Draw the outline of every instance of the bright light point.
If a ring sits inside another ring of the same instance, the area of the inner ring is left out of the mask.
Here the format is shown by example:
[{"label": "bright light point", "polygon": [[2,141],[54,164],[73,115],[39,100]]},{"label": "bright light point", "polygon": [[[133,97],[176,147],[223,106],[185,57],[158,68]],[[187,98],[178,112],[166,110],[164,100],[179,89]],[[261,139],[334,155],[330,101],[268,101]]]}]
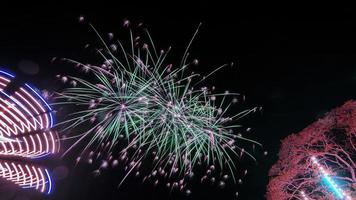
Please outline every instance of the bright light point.
[{"label": "bright light point", "polygon": [[344,196],[338,187],[334,183],[330,181],[330,178],[324,175],[323,180],[324,178],[324,183],[336,194],[338,198],[343,198]]},{"label": "bright light point", "polygon": [[350,197],[345,197],[345,193],[337,184],[336,182],[329,177],[329,175],[324,169],[318,162],[315,158],[316,157],[312,157],[313,162],[314,161],[318,168],[321,173],[322,178],[327,187],[331,189],[332,190],[335,195],[336,193],[337,198],[343,199],[344,197],[347,199]]},{"label": "bright light point", "polygon": [[304,191],[301,191],[300,193],[303,198],[303,200],[309,200],[309,199],[306,195]]}]

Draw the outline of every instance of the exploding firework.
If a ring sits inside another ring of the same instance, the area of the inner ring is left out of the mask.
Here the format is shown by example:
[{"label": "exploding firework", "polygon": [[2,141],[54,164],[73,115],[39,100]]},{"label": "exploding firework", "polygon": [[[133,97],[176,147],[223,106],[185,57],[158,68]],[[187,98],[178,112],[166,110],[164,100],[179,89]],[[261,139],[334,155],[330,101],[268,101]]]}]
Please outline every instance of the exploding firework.
[{"label": "exploding firework", "polygon": [[[183,190],[189,195],[191,191],[186,188],[186,180],[192,178],[196,167],[206,167],[207,175],[202,175],[201,180],[216,179],[211,175],[220,170],[219,177],[216,181],[220,187],[224,187],[227,179],[231,176],[232,180],[236,181],[236,160],[244,155],[255,158],[239,144],[247,142],[257,145],[261,144],[233,132],[241,126],[233,123],[250,113],[258,110],[259,108],[248,109],[228,117],[229,108],[240,99],[239,94],[226,92],[222,93],[213,93],[214,88],[205,87],[201,85],[204,80],[226,65],[222,66],[202,78],[199,74],[189,73],[189,66],[198,64],[198,60],[188,61],[190,46],[199,29],[195,33],[184,54],[181,63],[177,65],[169,64],[167,58],[171,49],[157,51],[148,31],[143,30],[148,42],[141,41],[141,37],[134,35],[132,30],[129,31],[130,41],[129,48],[125,48],[125,44],[113,40],[114,35],[109,33],[109,43],[102,38],[93,26],[91,26],[102,42],[102,48],[96,49],[102,62],[94,65],[86,64],[70,59],[62,59],[73,64],[92,77],[84,79],[78,77],[58,75],[57,78],[71,86],[56,95],[56,106],[62,106],[66,105],[75,109],[65,121],[59,123],[63,132],[69,132],[65,138],[76,140],[66,153],[76,147],[81,148],[85,144],[77,160],[88,160],[89,164],[95,159],[104,158],[96,174],[100,173],[101,169],[109,167],[109,162],[114,167],[122,163],[126,171],[120,186],[130,173],[142,177],[143,181],[151,180],[155,185],[161,184],[161,176],[167,180],[166,184],[167,188]],[[74,131],[67,131],[74,129],[86,129],[82,132]],[[123,26],[127,28],[130,24],[126,19]],[[152,163],[146,167],[141,167],[147,163]],[[221,173],[226,169],[226,174]],[[90,128],[84,128],[90,124]]]},{"label": "exploding firework", "polygon": [[[35,89],[28,84],[21,86],[16,83],[15,76],[10,73],[0,70],[0,158],[0,177],[17,185],[23,188],[31,188],[39,191],[43,193],[50,193],[52,189],[52,179],[47,169],[33,164],[28,159],[38,159],[57,152],[59,149],[59,141],[55,132],[50,130],[54,122],[51,108]],[[16,161],[5,161],[9,158],[15,158],[20,161]]]}]

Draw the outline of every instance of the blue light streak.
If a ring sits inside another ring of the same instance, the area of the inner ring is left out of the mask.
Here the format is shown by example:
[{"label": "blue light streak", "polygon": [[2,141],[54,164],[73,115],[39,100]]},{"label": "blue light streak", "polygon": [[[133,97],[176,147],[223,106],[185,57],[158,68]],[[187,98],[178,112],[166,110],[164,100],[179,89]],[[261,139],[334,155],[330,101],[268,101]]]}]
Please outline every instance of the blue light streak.
[{"label": "blue light streak", "polygon": [[319,170],[323,181],[326,186],[335,194],[337,199],[342,199],[351,200],[351,197],[346,194],[337,184],[329,175],[327,171],[325,170],[323,166],[321,166],[315,156],[312,156],[311,159],[314,165],[316,165],[318,169]]},{"label": "blue light streak", "polygon": [[344,195],[341,193],[340,188],[338,188],[337,184],[328,176],[327,175],[323,175],[322,179],[324,183],[325,183],[327,187],[331,189],[333,192],[338,198],[339,199],[344,199]]},{"label": "blue light streak", "polygon": [[0,73],[4,74],[12,78],[13,78],[15,77],[16,76],[12,74],[12,73],[4,71],[5,70],[0,70]]},{"label": "blue light streak", "polygon": [[47,169],[45,169],[46,174],[48,178],[48,185],[49,183],[47,194],[50,194],[52,190],[52,180],[50,175]]}]

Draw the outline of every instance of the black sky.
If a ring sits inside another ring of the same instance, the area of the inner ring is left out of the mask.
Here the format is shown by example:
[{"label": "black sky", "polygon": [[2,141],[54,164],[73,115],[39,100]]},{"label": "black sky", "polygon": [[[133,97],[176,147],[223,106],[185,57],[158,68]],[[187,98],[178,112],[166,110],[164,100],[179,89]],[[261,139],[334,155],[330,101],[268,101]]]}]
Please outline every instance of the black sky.
[{"label": "black sky", "polygon": [[[248,122],[253,129],[252,137],[262,142],[269,155],[250,168],[250,174],[240,188],[240,199],[264,199],[268,169],[276,161],[280,140],[292,133],[298,132],[329,110],[350,99],[355,99],[356,78],[356,5],[350,2],[330,4],[324,2],[310,4],[297,1],[293,3],[229,3],[220,1],[213,3],[202,1],[192,2],[141,3],[137,1],[127,2],[118,1],[114,2],[98,1],[91,3],[64,3],[60,1],[53,1],[42,4],[19,3],[10,5],[2,2],[0,16],[0,67],[20,75],[40,88],[56,88],[54,78],[57,73],[72,73],[72,67],[68,65],[51,64],[52,57],[60,57],[83,58],[83,45],[97,39],[88,27],[78,23],[78,15],[83,15],[102,32],[120,32],[122,28],[122,21],[126,18],[136,23],[141,22],[149,29],[157,44],[163,48],[170,46],[180,55],[198,24],[202,21],[202,28],[192,48],[192,56],[198,58],[200,63],[198,71],[208,72],[221,64],[228,62],[238,63],[234,69],[223,70],[210,80],[219,88],[246,94],[246,106],[263,106],[263,113],[250,117]],[[54,168],[57,164],[69,166],[70,171],[68,177],[56,183],[56,192],[49,199],[182,199],[234,199],[233,190],[221,190],[197,186],[190,197],[169,194],[163,190],[155,190],[149,185],[143,185],[138,181],[133,180],[117,191],[115,175],[107,174],[95,179],[90,174],[90,168],[84,167],[73,168],[73,162],[55,161]],[[19,62],[29,60],[39,65],[39,73],[32,75],[24,74],[19,67]],[[7,199],[39,199],[43,197],[28,193],[12,194],[6,195]],[[7,193],[2,188],[1,193]]]}]

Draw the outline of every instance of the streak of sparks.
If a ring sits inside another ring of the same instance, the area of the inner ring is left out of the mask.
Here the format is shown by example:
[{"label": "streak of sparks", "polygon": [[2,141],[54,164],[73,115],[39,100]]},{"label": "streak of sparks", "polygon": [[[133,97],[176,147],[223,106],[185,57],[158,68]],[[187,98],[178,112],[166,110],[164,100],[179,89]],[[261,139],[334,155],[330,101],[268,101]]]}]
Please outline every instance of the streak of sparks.
[{"label": "streak of sparks", "polygon": [[[72,112],[66,120],[58,123],[64,133],[75,128],[86,126],[87,130],[83,132],[71,131],[65,139],[76,139],[66,153],[84,143],[82,151],[78,157],[77,162],[87,157],[89,163],[93,163],[93,159],[101,158],[115,166],[124,162],[126,174],[123,179],[132,173],[142,177],[143,181],[151,179],[157,186],[160,182],[158,176],[166,178],[179,177],[176,181],[168,181],[167,188],[183,190],[186,186],[186,177],[193,176],[195,167],[205,165],[214,169],[209,172],[210,176],[215,173],[215,168],[228,170],[231,178],[235,182],[236,159],[245,156],[255,159],[250,153],[240,146],[242,141],[254,144],[261,145],[257,142],[246,138],[233,132],[241,126],[232,123],[258,109],[248,109],[228,117],[229,109],[236,101],[239,94],[229,92],[214,94],[210,88],[199,86],[201,82],[212,75],[217,71],[228,65],[223,65],[206,76],[202,77],[198,74],[187,74],[187,69],[192,65],[198,65],[198,59],[188,63],[189,48],[199,29],[197,29],[184,54],[181,63],[176,65],[166,62],[171,49],[157,51],[149,33],[145,31],[149,43],[142,42],[139,36],[134,36],[130,29],[130,48],[125,49],[123,44],[117,40],[113,40],[113,34],[109,34],[109,41],[116,44],[107,44],[94,27],[90,24],[104,46],[97,51],[104,63],[96,65],[85,64],[71,59],[62,59],[73,64],[87,73],[93,75],[94,79],[83,79],[79,77],[56,75],[64,83],[75,83],[57,95],[55,105],[64,106],[75,106],[76,111]],[[141,164],[148,160],[153,162],[151,171],[145,176],[140,173]],[[220,187],[224,187],[225,183],[222,177],[229,177],[221,174]],[[129,27],[131,23],[125,19],[123,27]],[[100,170],[106,167],[101,166],[94,174],[100,174]],[[229,97],[234,98],[235,101],[228,102]],[[191,190],[185,190],[188,195]],[[93,124],[89,128],[86,124]],[[120,150],[116,156],[118,146]]]}]

